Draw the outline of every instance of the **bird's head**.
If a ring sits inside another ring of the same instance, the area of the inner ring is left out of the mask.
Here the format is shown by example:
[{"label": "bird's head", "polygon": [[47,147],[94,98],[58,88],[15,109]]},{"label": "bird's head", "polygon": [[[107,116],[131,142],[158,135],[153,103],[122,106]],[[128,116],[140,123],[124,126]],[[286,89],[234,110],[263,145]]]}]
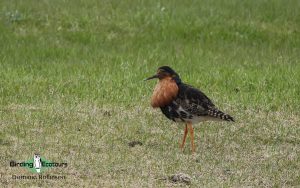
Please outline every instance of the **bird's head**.
[{"label": "bird's head", "polygon": [[146,79],[145,80],[145,81],[150,80],[156,78],[158,78],[160,80],[167,79],[165,78],[170,78],[176,81],[177,84],[181,83],[181,80],[179,76],[173,69],[168,66],[161,66],[163,67],[159,67],[156,74]]},{"label": "bird's head", "polygon": [[38,154],[34,154],[34,158],[40,158],[40,155]]}]

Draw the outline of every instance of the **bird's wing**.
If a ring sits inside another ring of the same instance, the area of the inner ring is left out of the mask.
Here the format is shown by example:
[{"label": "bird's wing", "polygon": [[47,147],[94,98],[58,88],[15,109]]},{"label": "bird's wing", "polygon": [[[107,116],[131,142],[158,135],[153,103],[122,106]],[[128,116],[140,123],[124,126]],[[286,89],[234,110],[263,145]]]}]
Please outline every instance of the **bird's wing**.
[{"label": "bird's wing", "polygon": [[181,84],[179,88],[179,93],[176,102],[180,106],[186,111],[191,114],[195,116],[206,116],[227,121],[234,121],[233,117],[217,109],[210,99],[202,92],[199,90],[189,85],[185,84]]},{"label": "bird's wing", "polygon": [[211,109],[215,109],[215,105],[213,103],[204,93],[197,89],[189,85],[181,83],[179,87],[178,99],[178,103],[188,112],[194,115],[201,116],[209,115],[209,112]]}]

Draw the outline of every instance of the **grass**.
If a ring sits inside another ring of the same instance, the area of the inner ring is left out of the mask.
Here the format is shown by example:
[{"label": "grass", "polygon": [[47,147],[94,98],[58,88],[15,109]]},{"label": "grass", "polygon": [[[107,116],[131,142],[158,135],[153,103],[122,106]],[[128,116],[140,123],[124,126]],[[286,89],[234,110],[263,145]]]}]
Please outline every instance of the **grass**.
[{"label": "grass", "polygon": [[[5,0],[0,2],[0,139],[1,158],[0,181],[6,186],[103,187],[172,187],[176,186],[207,187],[244,187],[248,186],[277,187],[300,186],[300,138],[299,118],[300,100],[300,4],[298,0],[244,1],[233,0],[193,1],[108,1],[84,0],[64,1],[11,1]],[[184,153],[180,152],[178,145],[183,133],[183,127],[169,121],[157,110],[150,108],[149,100],[155,82],[143,83],[143,79],[154,74],[160,65],[169,65],[178,71],[184,81],[201,89],[223,110],[234,116],[238,122],[233,124],[216,122],[201,123],[195,128],[197,153],[191,156],[188,144]],[[44,174],[66,175],[67,180],[12,180],[11,175],[33,175],[24,169],[9,167],[9,160],[21,161],[32,157],[35,152],[52,161],[65,161],[70,165],[65,169],[51,169]],[[181,172],[192,176],[191,185],[175,184],[167,180],[168,176]],[[128,147],[130,141],[140,141],[143,146]]]}]

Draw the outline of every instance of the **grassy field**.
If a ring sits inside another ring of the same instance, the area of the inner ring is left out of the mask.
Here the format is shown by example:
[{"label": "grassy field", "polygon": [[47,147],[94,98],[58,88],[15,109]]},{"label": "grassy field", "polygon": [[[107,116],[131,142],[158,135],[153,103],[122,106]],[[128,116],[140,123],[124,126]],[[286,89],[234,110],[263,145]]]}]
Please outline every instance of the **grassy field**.
[{"label": "grassy field", "polygon": [[[287,187],[300,186],[300,1],[296,0],[239,0],[185,1],[109,0],[37,1],[1,0],[0,5],[0,159],[0,187],[32,186],[61,187],[171,187],[181,186],[202,187]],[[143,79],[154,74],[160,65],[169,65],[179,73],[184,81],[199,88],[211,98],[218,107],[235,117],[237,123],[206,122],[196,126],[196,155],[191,155],[189,141],[184,152],[179,151],[179,142],[182,138],[183,128],[165,118],[160,111],[150,108],[150,97],[156,81],[144,83]],[[65,175],[66,180],[14,180],[11,175],[33,175],[27,169],[9,167],[10,160],[22,161],[33,157],[36,152],[51,161],[61,161],[69,163],[67,168],[50,169],[42,174]],[[167,178],[179,172],[187,174],[191,177],[191,184],[174,183]],[[142,145],[131,147],[127,143],[138,140]]]}]

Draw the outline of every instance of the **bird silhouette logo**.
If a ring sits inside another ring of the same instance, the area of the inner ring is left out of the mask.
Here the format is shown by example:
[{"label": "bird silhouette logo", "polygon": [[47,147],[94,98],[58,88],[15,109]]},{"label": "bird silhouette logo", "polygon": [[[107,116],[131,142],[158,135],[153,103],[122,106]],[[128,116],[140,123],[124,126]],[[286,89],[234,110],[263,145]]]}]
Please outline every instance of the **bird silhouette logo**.
[{"label": "bird silhouette logo", "polygon": [[41,158],[39,154],[34,154],[34,168],[35,168],[37,173],[40,173],[41,172],[42,162]]}]

